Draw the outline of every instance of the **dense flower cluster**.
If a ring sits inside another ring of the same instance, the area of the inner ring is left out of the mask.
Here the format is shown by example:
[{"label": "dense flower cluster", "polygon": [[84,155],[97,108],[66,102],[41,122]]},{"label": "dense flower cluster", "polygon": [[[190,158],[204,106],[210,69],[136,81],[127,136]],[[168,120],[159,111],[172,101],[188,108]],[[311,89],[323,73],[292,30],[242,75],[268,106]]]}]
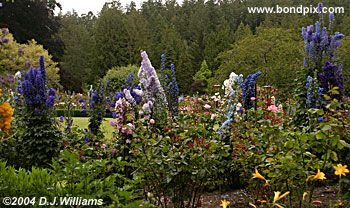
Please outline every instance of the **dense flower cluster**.
[{"label": "dense flower cluster", "polygon": [[243,103],[245,108],[248,109],[253,107],[253,100],[250,98],[256,97],[256,79],[263,73],[259,71],[257,73],[253,74],[249,74],[242,84],[241,85],[242,91],[242,95]]},{"label": "dense flower cluster", "polygon": [[[307,88],[307,97],[306,104],[310,107],[320,107],[319,105],[320,99],[316,97],[321,97],[322,93],[326,93],[334,87],[338,87],[339,94],[332,97],[340,100],[344,91],[343,84],[342,65],[340,64],[333,63],[334,55],[335,50],[340,46],[340,42],[344,37],[344,35],[336,31],[334,35],[329,35],[326,27],[321,28],[321,24],[318,20],[315,25],[311,25],[306,28],[302,27],[302,35],[304,39],[305,51],[304,66],[310,68],[306,84]],[[334,15],[332,12],[328,17],[331,24],[334,20]],[[328,61],[323,64],[324,56]],[[316,85],[320,85],[320,88],[316,87]],[[322,4],[318,6],[322,8]],[[309,76],[315,76],[313,78]],[[316,83],[320,81],[320,84]]]},{"label": "dense flower cluster", "polygon": [[229,96],[231,92],[236,84],[240,85],[243,81],[243,76],[242,74],[238,75],[233,72],[232,71],[229,77],[229,79],[225,80],[223,84],[222,89],[226,90],[225,91],[225,96]]},{"label": "dense flower cluster", "polygon": [[110,125],[117,129],[119,133],[126,135],[130,135],[133,134],[134,126],[133,121],[134,123],[135,115],[133,109],[132,104],[129,103],[126,98],[122,97],[121,99],[120,97],[116,103],[115,110],[116,116],[115,120],[110,120]]},{"label": "dense flower cluster", "polygon": [[319,78],[322,88],[327,92],[333,88],[333,87],[337,87],[340,94],[335,97],[339,100],[340,98],[341,100],[341,95],[342,95],[344,91],[343,82],[342,65],[340,64],[335,64],[328,62],[326,62],[323,68],[323,72],[319,74]]},{"label": "dense flower cluster", "polygon": [[[162,116],[162,114],[166,111],[166,107],[168,106],[165,94],[163,89],[158,78],[157,74],[148,57],[147,53],[144,50],[141,54],[142,57],[142,61],[140,69],[138,73],[138,75],[143,93],[144,94],[145,104],[143,105],[148,105],[149,108],[150,106],[151,113],[153,117],[157,117]],[[166,114],[165,117],[166,119]]]},{"label": "dense flower cluster", "polygon": [[46,72],[44,64],[44,59],[42,55],[40,58],[40,68],[35,68],[31,67],[29,71],[24,73],[24,80],[19,82],[18,88],[18,92],[23,96],[26,107],[33,109],[37,112],[38,110],[46,108],[53,108],[56,96],[56,93],[54,89],[48,89],[46,83]]},{"label": "dense flower cluster", "polygon": [[11,106],[8,102],[5,102],[0,105],[0,116],[1,114],[0,127],[1,131],[5,131],[5,132],[10,130],[11,128],[11,124],[12,120],[13,110]]},{"label": "dense flower cluster", "polygon": [[133,81],[134,77],[133,73],[130,73],[127,78],[124,86],[122,91],[115,93],[115,99],[117,100],[112,106],[116,109],[112,113],[112,115],[115,120],[110,120],[110,125],[117,129],[120,134],[129,135],[133,134],[135,115],[135,107],[142,102],[142,97],[143,93],[140,86],[133,86]]},{"label": "dense flower cluster", "polygon": [[229,96],[229,99],[227,105],[227,112],[225,115],[225,119],[226,119],[219,129],[217,133],[221,135],[223,135],[224,132],[223,131],[228,128],[233,121],[234,121],[235,111],[240,110],[241,110],[240,106],[236,106],[239,104],[234,103],[233,100],[236,94],[237,93],[233,90],[231,90],[231,92]]},{"label": "dense flower cluster", "polygon": [[307,97],[306,102],[308,108],[319,108],[322,104],[322,95],[324,91],[324,89],[318,86],[318,80],[309,76],[308,76],[306,80]]},{"label": "dense flower cluster", "polygon": [[[311,25],[306,28],[304,26],[302,29],[302,35],[304,39],[305,55],[304,64],[307,68],[312,60],[316,64],[317,63],[322,60],[322,55],[327,55],[331,61],[333,59],[335,50],[340,46],[340,40],[344,38],[344,35],[338,32],[333,35],[329,35],[326,27],[321,28],[321,24],[318,20],[315,25]],[[330,14],[330,20],[334,21],[334,14]]]}]

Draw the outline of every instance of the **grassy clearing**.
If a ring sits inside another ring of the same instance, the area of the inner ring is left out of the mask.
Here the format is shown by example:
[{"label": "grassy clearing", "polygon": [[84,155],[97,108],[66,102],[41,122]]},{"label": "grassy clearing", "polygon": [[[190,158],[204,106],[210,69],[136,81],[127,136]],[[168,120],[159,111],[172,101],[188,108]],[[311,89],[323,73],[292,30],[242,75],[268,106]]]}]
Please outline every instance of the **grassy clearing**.
[{"label": "grassy clearing", "polygon": [[[109,120],[110,122],[111,118],[104,118],[103,122],[101,126],[104,133],[104,136],[107,138],[111,138],[114,130],[109,124]],[[79,127],[80,128],[87,128],[88,126],[89,121],[89,117],[73,117],[73,125],[75,125]]]}]

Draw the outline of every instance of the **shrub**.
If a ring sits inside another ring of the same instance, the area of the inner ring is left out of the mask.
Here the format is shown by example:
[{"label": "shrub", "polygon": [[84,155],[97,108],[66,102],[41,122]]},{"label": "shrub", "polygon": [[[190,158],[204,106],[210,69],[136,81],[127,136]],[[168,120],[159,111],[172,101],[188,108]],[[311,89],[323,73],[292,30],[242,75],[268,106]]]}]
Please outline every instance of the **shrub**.
[{"label": "shrub", "polygon": [[[104,83],[108,83],[108,87],[109,87],[111,91],[120,91],[125,83],[125,78],[128,77],[129,73],[132,72],[133,74],[137,74],[138,70],[138,67],[134,65],[127,65],[129,66],[119,67],[113,67],[112,69],[108,70],[107,74],[104,76],[103,81]],[[138,83],[138,79],[135,77],[137,79],[134,79],[133,83],[136,84]]]},{"label": "shrub", "polygon": [[26,70],[30,69],[30,67],[39,67],[39,62],[37,57],[41,55],[44,56],[46,66],[47,76],[47,82],[50,87],[61,88],[61,85],[59,84],[60,78],[58,72],[57,63],[53,61],[51,55],[49,55],[47,50],[44,49],[42,45],[38,45],[35,40],[31,40],[26,44],[20,44],[16,42],[13,38],[12,34],[6,28],[0,29],[0,36],[2,36],[2,42],[0,45],[0,74],[8,73],[12,75],[19,71]]}]

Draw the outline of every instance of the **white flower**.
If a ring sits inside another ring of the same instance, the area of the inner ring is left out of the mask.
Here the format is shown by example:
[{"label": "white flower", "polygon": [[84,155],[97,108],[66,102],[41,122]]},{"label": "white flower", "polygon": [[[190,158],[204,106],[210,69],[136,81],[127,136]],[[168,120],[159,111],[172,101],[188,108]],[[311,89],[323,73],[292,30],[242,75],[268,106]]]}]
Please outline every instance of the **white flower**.
[{"label": "white flower", "polygon": [[216,102],[221,100],[221,98],[219,94],[220,93],[215,93],[215,95],[210,98],[212,99]]},{"label": "white flower", "polygon": [[155,124],[155,120],[154,119],[150,119],[149,123],[150,121],[150,124]]},{"label": "white flower", "polygon": [[19,71],[15,73],[15,79],[21,79],[21,72]]},{"label": "white flower", "polygon": [[225,91],[225,95],[226,97],[229,96],[230,92],[235,89],[233,89],[233,88],[236,83],[238,83],[238,84],[242,81],[243,77],[243,75],[238,75],[233,72],[232,71],[229,77],[229,79],[225,80],[223,84],[222,89],[226,90]]},{"label": "white flower", "polygon": [[271,99],[271,104],[274,105],[275,105],[275,100],[276,100],[274,96],[272,96]]},{"label": "white flower", "polygon": [[229,79],[233,80],[237,80],[235,79],[239,76],[233,72],[232,71],[229,77]]},{"label": "white flower", "polygon": [[218,116],[216,114],[211,114],[211,120],[213,120]]},{"label": "white flower", "polygon": [[236,111],[238,111],[242,108],[242,104],[241,103],[237,103],[236,107]]},{"label": "white flower", "polygon": [[138,89],[133,89],[133,90],[138,96],[142,96],[143,95],[143,91]]},{"label": "white flower", "polygon": [[135,126],[131,123],[129,123],[126,125],[133,129],[134,127]]},{"label": "white flower", "polygon": [[130,90],[124,89],[124,91],[125,97],[128,102],[133,105],[136,105],[136,102],[132,96],[130,92]]},{"label": "white flower", "polygon": [[278,107],[279,112],[283,112],[283,108],[282,104],[279,104]]},{"label": "white flower", "polygon": [[143,105],[142,110],[143,110],[145,114],[150,114],[152,112],[153,104],[151,101],[149,101]]},{"label": "white flower", "polygon": [[204,107],[206,109],[210,109],[212,107],[208,104],[205,104]]}]

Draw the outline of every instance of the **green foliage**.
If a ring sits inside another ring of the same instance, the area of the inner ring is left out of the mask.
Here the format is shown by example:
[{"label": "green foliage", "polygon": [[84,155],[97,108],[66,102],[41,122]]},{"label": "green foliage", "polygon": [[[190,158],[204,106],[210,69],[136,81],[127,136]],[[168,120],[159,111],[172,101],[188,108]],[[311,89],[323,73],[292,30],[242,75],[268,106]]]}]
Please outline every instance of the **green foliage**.
[{"label": "green foliage", "polygon": [[350,43],[350,38],[349,36],[342,40],[341,45],[337,50],[336,55],[339,56],[338,60],[339,59],[343,65],[343,69],[344,85],[344,89],[345,95],[348,95],[349,97],[350,91],[350,49],[349,51]]},{"label": "green foliage", "polygon": [[54,117],[49,115],[33,115],[25,113],[26,114],[16,114],[16,121],[14,125],[16,132],[13,138],[10,138],[8,142],[13,145],[14,154],[15,158],[8,158],[13,162],[12,165],[13,165],[30,169],[32,166],[45,167],[49,166],[51,162],[52,158],[57,156],[61,148],[61,133],[59,130]]},{"label": "green foliage", "polygon": [[212,72],[208,67],[206,60],[204,60],[201,65],[199,72],[198,70],[194,77],[194,82],[192,85],[192,90],[194,93],[198,92],[202,94],[202,93],[206,92],[208,85],[208,81],[211,76],[212,76]]},{"label": "green foliage", "polygon": [[234,35],[234,41],[237,42],[249,36],[253,35],[251,30],[248,25],[245,25],[241,22],[239,26],[235,32]]},{"label": "green foliage", "polygon": [[208,63],[209,68],[212,69],[216,69],[219,67],[220,63],[217,59],[217,55],[222,52],[223,52],[228,49],[233,42],[232,32],[229,25],[227,21],[222,21],[217,27],[216,29],[206,36],[205,43],[204,56]]},{"label": "green foliage", "polygon": [[37,44],[35,40],[31,40],[26,44],[20,44],[15,41],[11,33],[4,36],[10,42],[0,45],[0,74],[7,74],[14,75],[17,71],[28,70],[30,66],[37,67],[39,66],[38,57],[42,55],[44,56],[45,63],[48,80],[48,86],[56,88],[61,88],[60,83],[59,85],[60,77],[58,73],[57,63],[52,60],[52,56],[44,49],[42,45]]},{"label": "green foliage", "polygon": [[10,31],[12,31],[15,38],[19,43],[25,43],[29,40],[33,39],[36,41],[46,49],[54,56],[53,60],[57,61],[59,57],[63,54],[63,44],[60,38],[56,35],[61,25],[58,17],[55,13],[55,9],[60,9],[61,5],[55,0],[19,0],[17,1],[3,1],[3,6],[1,7],[0,20],[0,27],[9,27]]},{"label": "green foliage", "polygon": [[197,207],[200,201],[201,194],[207,189],[213,188],[222,183],[222,175],[228,165],[226,160],[229,155],[229,146],[219,139],[219,135],[216,133],[218,126],[217,120],[211,118],[211,114],[215,112],[214,109],[209,112],[204,113],[204,109],[201,102],[187,103],[185,104],[199,111],[195,114],[185,113],[180,114],[177,120],[168,126],[163,130],[155,128],[152,124],[148,124],[147,120],[136,129],[136,133],[134,141],[138,138],[139,142],[132,142],[135,161],[136,173],[143,178],[142,185],[145,190],[152,193],[155,198],[156,204],[164,208],[171,207],[170,203],[163,199],[165,197],[171,200],[172,207]]},{"label": "green foliage", "polygon": [[127,65],[129,66],[118,67],[114,67],[107,71],[106,75],[103,77],[103,81],[104,83],[108,83],[108,89],[112,91],[113,92],[120,91],[123,85],[125,85],[126,78],[128,77],[129,73],[133,73],[134,75],[133,83],[136,85],[138,84],[138,79],[137,74],[139,69],[138,68],[136,65]]},{"label": "green foliage", "polygon": [[258,28],[256,36],[248,36],[237,42],[233,45],[232,49],[226,51],[219,55],[222,64],[215,73],[215,77],[220,83],[228,77],[231,72],[241,73],[245,76],[258,70],[264,72],[258,84],[267,85],[271,85],[279,89],[290,93],[290,89],[293,85],[293,82],[296,77],[296,72],[300,67],[300,63],[302,63],[302,42],[298,36],[296,31],[279,28]]},{"label": "green foliage", "polygon": [[201,65],[200,70],[195,74],[194,79],[196,81],[204,81],[204,82],[211,77],[212,73],[210,69],[208,67],[206,60],[204,60]]},{"label": "green foliage", "polygon": [[105,4],[96,23],[95,30],[95,42],[96,40],[95,57],[96,55],[95,61],[93,75],[99,77],[104,76],[108,69],[117,66],[124,66],[128,64],[128,58],[129,54],[125,46],[127,38],[127,33],[124,21],[124,17],[121,9],[119,5],[115,2],[110,4]]},{"label": "green foliage", "polygon": [[[88,199],[93,199],[102,200],[104,207],[108,206],[117,207],[152,207],[140,198],[138,193],[133,190],[137,186],[138,180],[128,180],[122,176],[114,173],[113,168],[115,166],[122,165],[115,160],[116,164],[106,160],[92,160],[84,162],[80,161],[78,155],[67,151],[63,151],[59,160],[53,162],[52,169],[42,169],[33,167],[30,172],[23,169],[17,170],[10,166],[7,166],[5,162],[0,162],[0,195],[13,197],[17,196],[36,197],[36,204],[32,207],[38,207],[38,199],[41,197],[46,197],[48,201],[53,201],[54,197],[62,196],[69,197],[80,197]],[[124,185],[118,185],[122,180]]]},{"label": "green foliage", "polygon": [[58,35],[64,43],[65,47],[65,51],[61,58],[60,68],[61,80],[62,85],[65,86],[66,90],[81,92],[84,83],[90,83],[94,81],[92,76],[93,68],[94,57],[95,43],[93,32],[93,25],[96,20],[96,17],[89,14],[85,16],[80,17],[75,13],[71,14],[69,13],[61,17],[62,26],[59,31]]}]

